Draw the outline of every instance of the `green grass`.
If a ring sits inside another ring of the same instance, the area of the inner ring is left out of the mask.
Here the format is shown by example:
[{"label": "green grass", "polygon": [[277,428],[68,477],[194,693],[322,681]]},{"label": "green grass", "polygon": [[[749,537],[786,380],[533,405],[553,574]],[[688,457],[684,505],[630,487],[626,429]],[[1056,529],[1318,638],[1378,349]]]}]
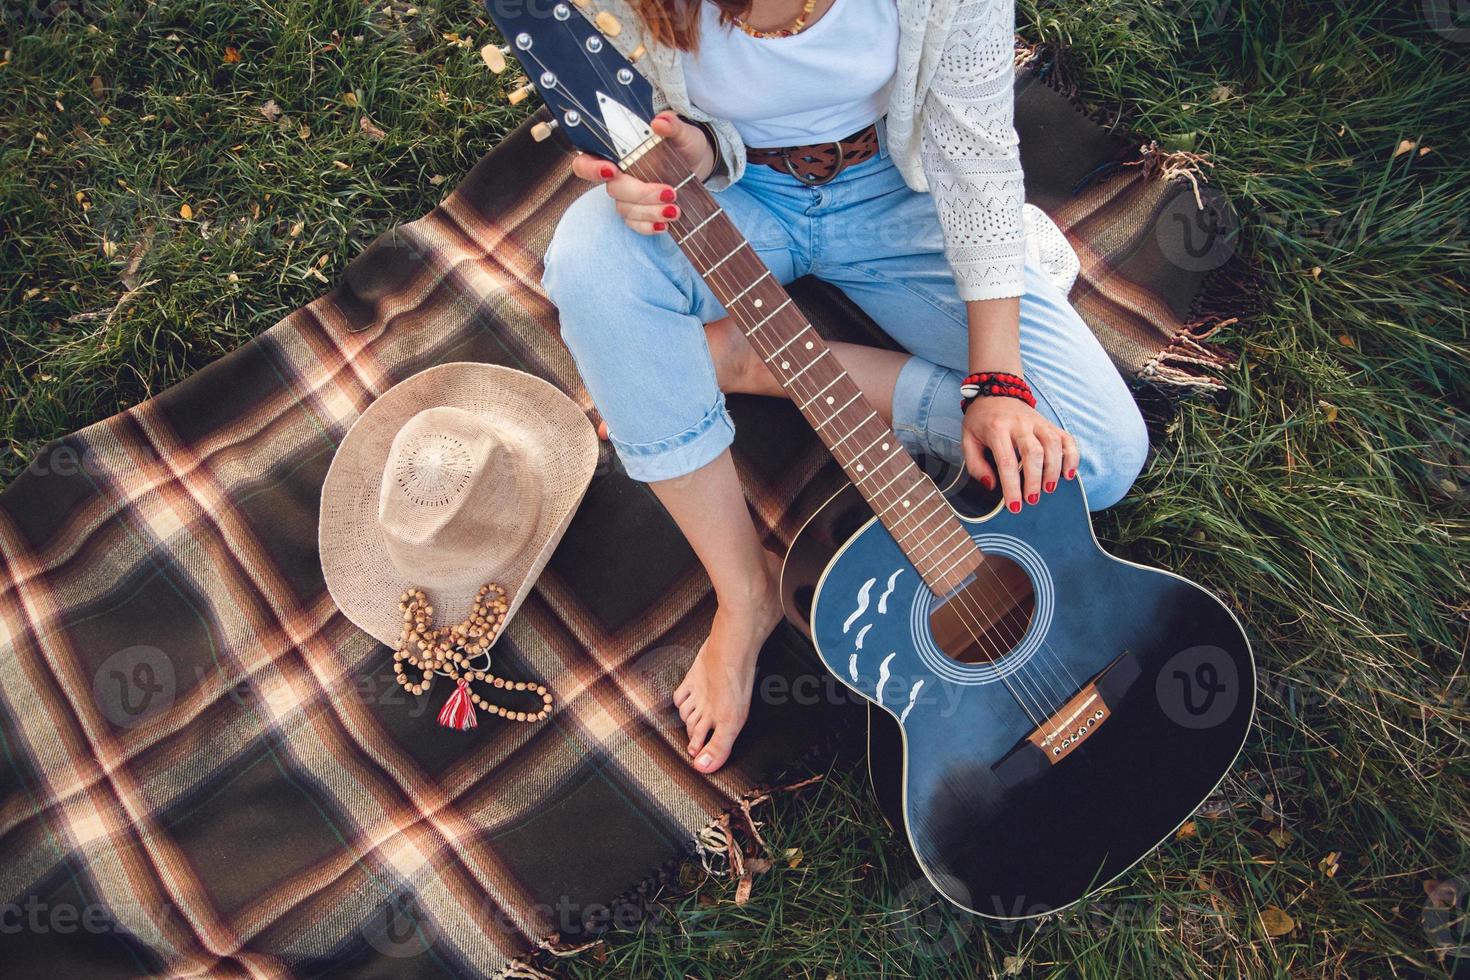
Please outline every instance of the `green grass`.
[{"label": "green grass", "polygon": [[[1099,534],[1117,554],[1179,570],[1224,594],[1251,628],[1263,674],[1259,723],[1219,808],[1077,916],[1007,933],[926,908],[916,865],[884,830],[858,776],[848,769],[765,810],[770,846],[803,854],[757,878],[749,904],[733,903],[734,885],[688,867],[657,922],[557,964],[568,975],[814,976],[1447,976],[1452,968],[1422,924],[1426,882],[1470,875],[1465,659],[1470,620],[1470,448],[1467,269],[1470,260],[1469,23],[1454,23],[1452,2],[1302,3],[1267,0],[1023,0],[1018,21],[1028,38],[1062,45],[1088,104],[1169,148],[1203,151],[1244,219],[1243,252],[1261,274],[1260,316],[1220,339],[1242,355],[1223,399],[1190,401],[1155,435],[1157,453],[1134,495],[1099,519]],[[63,0],[17,20],[7,0],[0,85],[0,311],[0,471],[13,476],[50,439],[148,397],[319,295],[375,234],[427,210],[522,113],[505,108],[474,52],[488,30],[471,0],[439,6],[329,0],[281,5]],[[1296,922],[1289,934],[1266,937],[1258,915],[1274,905]],[[260,110],[271,99],[284,113],[271,121]]]}]

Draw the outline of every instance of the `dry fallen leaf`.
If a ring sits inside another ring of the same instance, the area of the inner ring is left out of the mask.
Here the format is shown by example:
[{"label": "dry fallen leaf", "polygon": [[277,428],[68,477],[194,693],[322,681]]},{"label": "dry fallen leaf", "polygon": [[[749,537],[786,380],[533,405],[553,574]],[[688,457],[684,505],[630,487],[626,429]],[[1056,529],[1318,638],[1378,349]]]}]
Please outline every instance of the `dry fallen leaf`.
[{"label": "dry fallen leaf", "polygon": [[90,88],[93,95],[96,99],[101,99],[104,94],[104,86],[100,76],[92,75],[90,81]]},{"label": "dry fallen leaf", "polygon": [[275,122],[283,115],[283,111],[273,99],[271,99],[258,108],[260,113],[267,121]]},{"label": "dry fallen leaf", "polygon": [[1331,878],[1335,876],[1339,869],[1339,864],[1341,853],[1334,850],[1324,857],[1318,864],[1319,871],[1326,877]]},{"label": "dry fallen leaf", "polygon": [[341,101],[349,107],[356,107],[360,104],[358,98],[355,92],[350,91],[345,93],[341,97]]},{"label": "dry fallen leaf", "polygon": [[1318,407],[1322,409],[1327,422],[1331,423],[1337,420],[1339,413],[1339,409],[1334,405],[1324,400],[1317,400]]},{"label": "dry fallen leaf", "polygon": [[227,46],[224,51],[223,62],[226,64],[234,64],[241,62],[241,56],[239,50],[232,46]]},{"label": "dry fallen leaf", "polygon": [[[1294,839],[1294,835],[1284,826],[1278,824],[1269,831],[1267,836],[1279,847],[1284,848]],[[1333,417],[1335,418],[1335,408]]]},{"label": "dry fallen leaf", "polygon": [[801,848],[789,848],[784,853],[788,868],[795,869],[802,861],[804,856]]},{"label": "dry fallen leaf", "polygon": [[1322,268],[1319,266],[1315,266],[1310,270],[1313,280],[1320,280],[1322,272]]},{"label": "dry fallen leaf", "polygon": [[440,186],[446,179],[443,175],[435,174],[429,178],[429,183],[433,186]]},{"label": "dry fallen leaf", "polygon": [[1264,933],[1270,937],[1279,937],[1287,935],[1296,928],[1297,923],[1288,913],[1274,906],[1268,906],[1259,913],[1259,923]]},{"label": "dry fallen leaf", "polygon": [[1003,959],[1003,970],[1002,975],[1007,976],[1020,976],[1022,971],[1025,967],[1026,961],[1024,956],[1016,955],[1006,955]]},{"label": "dry fallen leaf", "polygon": [[291,228],[289,233],[291,238],[298,237],[301,233],[304,226],[302,222],[296,222]]},{"label": "dry fallen leaf", "polygon": [[1399,143],[1393,154],[1393,159],[1413,150],[1417,144],[1413,141],[1405,139]]},{"label": "dry fallen leaf", "polygon": [[180,217],[186,220],[192,219],[194,214],[193,210],[188,203],[185,203],[180,206],[179,211]]},{"label": "dry fallen leaf", "polygon": [[1355,348],[1356,346],[1355,341],[1350,336],[1343,334],[1344,335],[1339,335],[1338,340],[1341,345],[1350,348]]},{"label": "dry fallen leaf", "polygon": [[364,134],[375,140],[381,140],[385,138],[387,134],[373,122],[369,116],[365,115],[360,120],[360,128]]},{"label": "dry fallen leaf", "polygon": [[1191,820],[1182,824],[1177,830],[1175,834],[1175,839],[1183,839],[1196,837],[1198,833],[1197,825],[1195,821]]}]

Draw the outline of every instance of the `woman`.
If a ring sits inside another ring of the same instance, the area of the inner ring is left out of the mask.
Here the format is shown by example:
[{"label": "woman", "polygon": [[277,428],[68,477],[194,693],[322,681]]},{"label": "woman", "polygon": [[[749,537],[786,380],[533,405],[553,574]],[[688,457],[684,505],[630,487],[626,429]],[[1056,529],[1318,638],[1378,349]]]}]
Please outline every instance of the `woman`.
[{"label": "woman", "polygon": [[[639,63],[669,108],[654,120],[782,283],[808,273],[835,283],[910,354],[834,343],[834,353],[909,449],[960,462],[1014,512],[1081,473],[1094,509],[1121,499],[1142,466],[1147,444],[1143,423],[1123,380],[1067,300],[1026,255],[1022,218],[1023,182],[1012,119],[1014,0],[636,0],[632,11],[615,0],[602,6],[636,29],[618,43],[645,42],[650,55]],[[582,154],[573,163],[576,175],[599,184],[566,211],[547,252],[543,282],[560,313],[562,333],[629,475],[650,484],[707,570],[719,603],[709,635],[675,694],[695,768],[709,774],[724,764],[748,712],[758,651],[782,615],[777,589],[780,558],[761,547],[728,451],[734,433],[721,393],[784,394],[665,230],[680,211],[674,188],[640,181],[606,161]],[[990,386],[961,408],[961,384],[969,371],[1023,375],[1024,385]]]}]

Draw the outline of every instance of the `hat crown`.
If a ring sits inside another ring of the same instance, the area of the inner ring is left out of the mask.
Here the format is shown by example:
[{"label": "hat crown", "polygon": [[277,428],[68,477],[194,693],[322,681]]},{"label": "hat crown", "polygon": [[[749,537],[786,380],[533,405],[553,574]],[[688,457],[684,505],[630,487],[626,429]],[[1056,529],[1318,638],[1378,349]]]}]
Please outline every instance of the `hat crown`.
[{"label": "hat crown", "polygon": [[542,494],[536,493],[529,449],[511,430],[499,430],[484,416],[449,405],[423,409],[407,421],[394,437],[382,475],[378,515],[388,556],[399,573],[413,582],[431,587],[475,587],[495,577],[486,570],[487,554],[514,555],[528,544],[538,525]]}]

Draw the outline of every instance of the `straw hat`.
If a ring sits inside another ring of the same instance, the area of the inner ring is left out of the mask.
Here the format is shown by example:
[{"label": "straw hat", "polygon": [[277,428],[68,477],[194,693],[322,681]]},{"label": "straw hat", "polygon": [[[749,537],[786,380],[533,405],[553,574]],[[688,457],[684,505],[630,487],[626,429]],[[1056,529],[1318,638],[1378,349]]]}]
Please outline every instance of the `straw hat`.
[{"label": "straw hat", "polygon": [[356,626],[390,646],[399,641],[403,623],[397,601],[408,586],[422,587],[435,607],[435,622],[452,623],[466,618],[476,591],[487,581],[501,584],[510,598],[506,620],[513,616],[566,529],[590,481],[599,453],[597,436],[583,410],[551,384],[518,370],[483,363],[450,363],[427,369],[397,384],[375,400],[348,430],[331,463],[322,490],[318,544],[327,588],[339,608]]}]

